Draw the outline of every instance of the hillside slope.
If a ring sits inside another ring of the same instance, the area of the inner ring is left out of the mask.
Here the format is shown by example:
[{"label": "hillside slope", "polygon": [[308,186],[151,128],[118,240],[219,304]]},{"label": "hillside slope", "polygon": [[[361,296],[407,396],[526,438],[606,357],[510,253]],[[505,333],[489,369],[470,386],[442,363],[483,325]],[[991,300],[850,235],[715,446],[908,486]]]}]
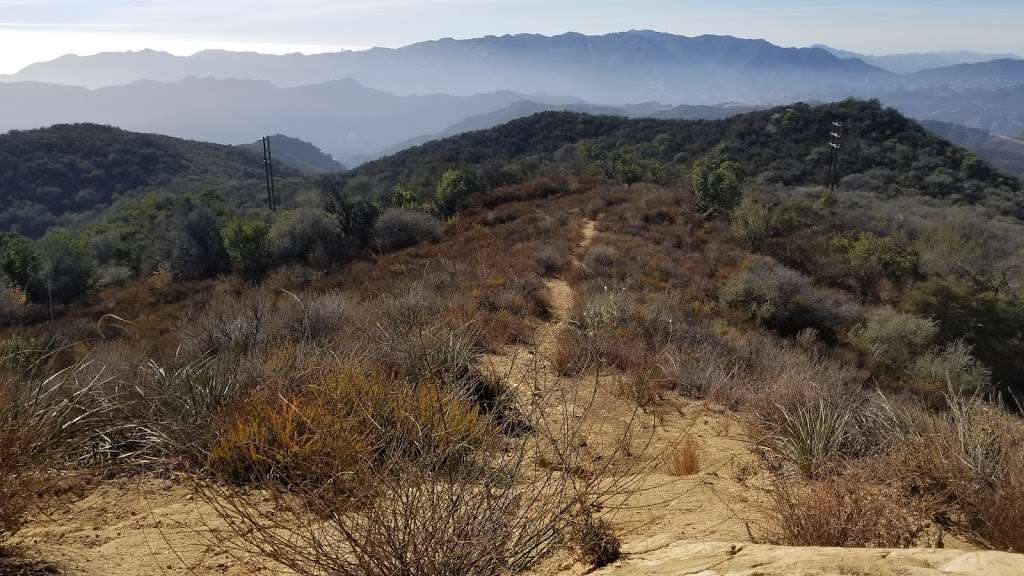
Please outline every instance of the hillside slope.
[{"label": "hillside slope", "polygon": [[985,130],[932,120],[925,120],[921,124],[929,130],[947,139],[958,146],[971,150],[991,163],[997,168],[1024,179],[1024,139],[999,134],[995,134]]},{"label": "hillside slope", "polygon": [[963,125],[988,131],[1006,134],[1017,134],[1024,131],[1024,78],[1016,86],[994,90],[959,90],[944,88],[933,88],[882,95],[881,100],[886,104],[895,107],[908,116],[921,120],[934,120]]},{"label": "hillside slope", "polygon": [[[274,161],[308,174],[317,174],[344,171],[345,166],[309,142],[279,134],[271,136],[271,153]],[[264,153],[262,141],[240,146],[262,158]]]},{"label": "hillside slope", "polygon": [[[0,215],[0,229],[36,237],[66,216],[87,213],[99,214],[119,199],[141,193],[145,189],[247,180],[257,182],[263,179],[262,159],[241,148],[186,140],[151,134],[136,133],[97,124],[67,124],[38,130],[14,131],[0,135],[0,200],[5,208]],[[297,175],[296,171],[283,165],[277,171],[282,178]]]},{"label": "hillside slope", "polygon": [[428,190],[447,166],[472,166],[479,170],[490,185],[508,181],[517,166],[523,167],[574,161],[582,145],[592,154],[602,158],[625,146],[639,158],[669,167],[689,164],[715,148],[741,163],[746,174],[758,174],[767,183],[802,185],[825,183],[830,159],[822,144],[836,120],[846,122],[848,133],[841,166],[841,176],[872,173],[882,187],[899,193],[944,197],[955,195],[970,202],[988,204],[1024,217],[1024,204],[1018,179],[1000,173],[983,161],[961,175],[967,153],[891,109],[884,108],[877,102],[847,101],[823,106],[795,105],[739,115],[728,119],[708,121],[638,119],[559,112],[540,113],[487,130],[468,133],[419,146],[359,167],[351,175],[369,177],[380,191],[388,191],[399,182]]}]

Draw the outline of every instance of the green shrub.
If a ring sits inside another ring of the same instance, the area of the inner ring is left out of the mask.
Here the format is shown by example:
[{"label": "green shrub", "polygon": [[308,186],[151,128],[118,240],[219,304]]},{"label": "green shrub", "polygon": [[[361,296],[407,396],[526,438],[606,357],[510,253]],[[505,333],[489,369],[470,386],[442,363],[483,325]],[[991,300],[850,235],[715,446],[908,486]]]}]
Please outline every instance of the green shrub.
[{"label": "green shrub", "polygon": [[918,272],[919,258],[916,252],[902,245],[891,237],[879,237],[869,232],[861,232],[856,239],[836,238],[832,243],[845,257],[850,268],[849,273],[865,292],[873,289],[881,279],[886,279],[898,283],[908,280]]},{"label": "green shrub", "polygon": [[946,343],[961,340],[972,347],[976,357],[992,370],[992,376],[995,383],[1008,386],[1018,392],[1024,391],[1024,355],[1020,354],[1024,346],[1024,304],[1011,296],[989,292],[982,292],[967,284],[945,281],[931,280],[917,285],[907,295],[901,304],[901,308],[916,315],[934,318],[939,326],[939,338]]},{"label": "green shrub", "polygon": [[755,257],[748,267],[733,277],[721,291],[720,298],[723,305],[741,312],[758,323],[788,336],[795,335],[806,328],[815,328],[825,340],[833,340],[841,330],[858,322],[862,315],[861,308],[847,296],[840,292],[815,287],[808,277],[765,257]]},{"label": "green shrub", "polygon": [[176,220],[173,235],[173,244],[170,261],[172,275],[179,280],[195,280],[215,277],[230,270],[230,259],[224,247],[220,220],[214,212],[206,206],[189,204],[183,207]]},{"label": "green shrub", "polygon": [[378,220],[374,228],[374,235],[378,248],[386,252],[398,250],[434,240],[439,237],[439,224],[437,220],[426,214],[398,208],[393,208],[385,211]]},{"label": "green shrub", "polygon": [[809,400],[804,404],[787,408],[780,405],[773,406],[771,413],[758,414],[773,430],[765,440],[765,447],[778,456],[794,465],[804,476],[813,477],[838,464],[846,454],[856,430],[855,421],[855,405],[843,399],[822,397],[816,402]]},{"label": "green shrub", "polygon": [[0,270],[8,281],[15,286],[22,289],[26,289],[34,277],[39,273],[42,266],[42,259],[34,244],[29,238],[14,234],[0,236]]},{"label": "green shrub", "polygon": [[875,309],[869,312],[864,323],[850,331],[849,338],[852,345],[862,354],[873,369],[894,374],[901,373],[909,368],[915,359],[924,353],[934,344],[939,331],[937,323],[932,320],[897,311],[891,308],[885,307]]},{"label": "green shrub", "polygon": [[92,252],[88,245],[81,239],[64,232],[55,232],[46,236],[40,243],[40,250],[42,257],[42,265],[30,291],[31,298],[38,302],[46,302],[50,300],[60,303],[68,303],[86,294],[93,288],[96,278],[96,263]]},{"label": "green shrub", "polygon": [[268,233],[268,239],[275,263],[281,265],[288,263],[305,263],[318,268],[325,268],[335,262],[342,261],[350,257],[351,249],[341,236],[339,226],[329,213],[323,210],[311,208],[298,208],[284,213],[275,220]]},{"label": "green shrub", "polygon": [[740,167],[738,163],[727,159],[717,154],[713,154],[695,162],[690,174],[690,182],[697,201],[697,212],[703,217],[709,217],[722,212],[727,212],[733,209],[739,201],[741,196],[741,180]]},{"label": "green shrub", "polygon": [[245,220],[236,218],[231,220],[225,228],[223,234],[225,247],[237,272],[248,281],[256,283],[264,279],[269,272],[272,264],[272,254],[270,249],[269,236],[270,227],[264,222],[259,220]]},{"label": "green shrub", "polygon": [[449,218],[455,214],[464,207],[468,197],[479,190],[479,185],[475,173],[466,170],[448,169],[443,174],[436,187],[435,204],[437,211],[443,218]]},{"label": "green shrub", "polygon": [[913,366],[912,372],[916,381],[938,391],[952,390],[968,394],[986,390],[991,384],[991,372],[974,357],[972,348],[961,340],[942,348],[930,351],[917,359]]},{"label": "green shrub", "polygon": [[753,251],[759,251],[771,236],[773,231],[772,216],[770,208],[762,202],[754,198],[744,197],[739,206],[733,211],[731,227],[732,236],[744,247]]}]

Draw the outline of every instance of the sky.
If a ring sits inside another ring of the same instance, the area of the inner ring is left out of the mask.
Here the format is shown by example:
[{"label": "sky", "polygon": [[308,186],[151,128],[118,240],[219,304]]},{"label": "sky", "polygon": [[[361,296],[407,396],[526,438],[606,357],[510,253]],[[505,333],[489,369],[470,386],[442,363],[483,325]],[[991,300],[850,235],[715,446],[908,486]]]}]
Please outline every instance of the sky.
[{"label": "sky", "polygon": [[685,35],[718,34],[765,39],[784,46],[806,46],[819,43],[870,54],[944,50],[970,50],[1024,55],[1024,0],[607,0],[0,0],[0,74],[11,74],[29,64],[69,53],[84,55],[105,51],[155,49],[185,55],[209,48],[277,53],[296,52],[312,53],[375,46],[396,47],[442,37],[468,38],[492,34],[523,33],[555,34],[570,31],[593,34],[635,29],[649,29]]}]

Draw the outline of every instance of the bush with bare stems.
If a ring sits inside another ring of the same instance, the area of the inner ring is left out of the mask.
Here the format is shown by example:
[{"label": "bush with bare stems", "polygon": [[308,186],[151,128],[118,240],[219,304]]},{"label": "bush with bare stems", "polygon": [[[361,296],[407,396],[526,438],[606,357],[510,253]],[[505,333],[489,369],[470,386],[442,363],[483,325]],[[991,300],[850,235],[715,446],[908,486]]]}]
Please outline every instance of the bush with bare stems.
[{"label": "bush with bare stems", "polygon": [[934,506],[929,500],[910,497],[898,488],[875,483],[864,475],[851,472],[842,475],[816,480],[791,479],[777,482],[769,493],[770,498],[765,510],[767,528],[764,537],[772,543],[797,546],[854,547],[880,547],[887,548],[908,547],[919,544],[929,525]]},{"label": "bush with bare stems", "polygon": [[[595,398],[586,385],[558,383],[520,401],[511,392],[504,401],[517,404],[531,430],[510,435],[490,417],[474,409],[475,399],[456,390],[433,389],[428,402],[409,383],[377,381],[361,385],[362,391],[347,398],[333,398],[328,406],[343,411],[333,418],[358,422],[351,429],[337,433],[332,415],[300,402],[287,402],[296,428],[286,445],[270,438],[279,432],[250,434],[243,445],[276,472],[243,486],[196,475],[197,492],[218,511],[230,528],[225,545],[256,564],[284,566],[300,575],[389,576],[396,574],[486,576],[527,570],[558,548],[572,546],[596,566],[615,559],[618,543],[596,511],[612,511],[637,489],[646,465],[639,463],[631,424],[620,439],[603,444],[602,426],[588,417]],[[316,444],[327,450],[323,457],[301,458],[303,466],[284,478],[271,463],[295,463],[298,452]],[[330,457],[336,448],[347,455],[343,458]]]}]

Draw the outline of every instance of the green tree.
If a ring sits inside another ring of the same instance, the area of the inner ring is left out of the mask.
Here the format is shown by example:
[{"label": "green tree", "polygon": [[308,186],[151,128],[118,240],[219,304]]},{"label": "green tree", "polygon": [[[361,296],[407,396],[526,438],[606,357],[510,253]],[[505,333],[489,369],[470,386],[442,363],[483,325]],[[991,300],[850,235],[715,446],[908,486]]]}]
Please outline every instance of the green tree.
[{"label": "green tree", "polygon": [[58,231],[49,234],[40,241],[41,265],[38,276],[31,284],[30,297],[37,302],[48,302],[67,303],[87,294],[94,285],[96,273],[96,263],[92,251],[85,241],[64,231]]},{"label": "green tree", "polygon": [[260,220],[249,220],[233,218],[223,230],[224,245],[236,270],[240,276],[253,283],[257,283],[264,279],[271,269],[272,261],[272,255],[269,239],[270,225]]},{"label": "green tree", "polygon": [[15,234],[9,234],[0,237],[0,270],[7,279],[15,286],[21,289],[27,289],[32,279],[38,275],[42,266],[42,259],[35,245],[29,238]]},{"label": "green tree", "polygon": [[607,161],[608,168],[606,175],[618,182],[628,187],[643,180],[645,171],[645,167],[634,150],[626,148],[620,148],[613,152],[609,157]]},{"label": "green tree", "polygon": [[463,208],[469,196],[478,191],[478,182],[475,174],[467,170],[455,169],[448,169],[443,174],[436,187],[435,204],[437,211],[443,218],[450,218]]},{"label": "green tree", "polygon": [[177,280],[195,280],[215,277],[230,270],[230,259],[224,247],[220,220],[214,212],[206,206],[190,203],[186,203],[181,209],[176,220],[173,233],[173,244],[170,262],[172,274]]},{"label": "green tree", "polygon": [[911,279],[917,274],[919,266],[919,258],[917,253],[890,237],[880,237],[870,232],[861,232],[855,239],[851,240],[840,236],[835,238],[831,244],[842,253],[849,268],[848,273],[862,293],[871,293],[883,278],[898,284]]},{"label": "green tree", "polygon": [[741,189],[742,181],[739,163],[724,158],[718,154],[712,154],[695,162],[690,174],[691,186],[696,197],[698,214],[704,218],[732,210],[738,203],[741,197]]},{"label": "green tree", "polygon": [[422,206],[422,202],[416,190],[409,186],[403,183],[399,183],[395,185],[392,203],[397,207],[406,210],[419,210]]}]

